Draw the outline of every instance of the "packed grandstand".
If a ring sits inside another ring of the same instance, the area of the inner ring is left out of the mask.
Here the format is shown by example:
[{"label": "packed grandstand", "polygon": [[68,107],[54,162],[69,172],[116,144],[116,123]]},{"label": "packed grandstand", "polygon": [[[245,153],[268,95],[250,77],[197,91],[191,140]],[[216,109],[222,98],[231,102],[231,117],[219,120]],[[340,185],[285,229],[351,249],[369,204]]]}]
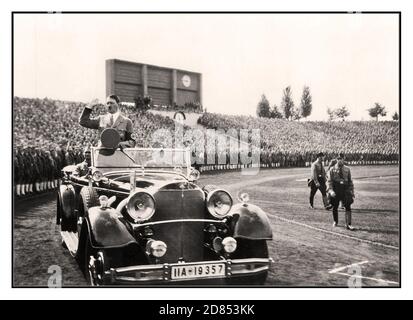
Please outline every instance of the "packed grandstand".
[{"label": "packed grandstand", "polygon": [[[197,122],[205,129],[259,129],[261,137],[261,167],[283,167],[308,166],[314,159],[316,154],[321,151],[326,154],[326,161],[332,159],[339,153],[345,153],[347,162],[354,164],[375,164],[398,163],[399,155],[399,124],[395,121],[332,121],[328,122],[316,121],[291,121],[276,119],[257,118],[250,116],[237,116],[208,113],[203,113]],[[98,131],[81,127],[78,123],[79,115],[86,104],[77,102],[70,102],[48,99],[37,99],[13,97],[14,165],[14,180],[16,185],[25,186],[16,192],[17,196],[56,188],[61,177],[61,169],[65,166],[81,162],[84,147],[97,144]],[[175,122],[170,118],[144,111],[137,111],[133,105],[125,105],[121,107],[123,113],[133,121],[137,147],[151,147],[153,142],[152,135],[159,129],[165,129],[172,133],[175,128]],[[241,165],[221,164],[198,165],[199,170],[239,169]]]}]

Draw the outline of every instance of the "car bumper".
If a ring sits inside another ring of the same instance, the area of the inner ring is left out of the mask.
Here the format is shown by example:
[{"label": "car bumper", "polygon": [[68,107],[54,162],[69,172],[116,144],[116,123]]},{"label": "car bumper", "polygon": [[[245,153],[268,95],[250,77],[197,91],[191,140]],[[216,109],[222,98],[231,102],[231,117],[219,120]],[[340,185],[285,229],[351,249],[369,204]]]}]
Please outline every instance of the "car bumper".
[{"label": "car bumper", "polygon": [[[270,267],[273,262],[273,258],[249,258],[247,259],[243,259],[207,261],[187,263],[161,264],[157,265],[130,266],[130,267],[113,268],[104,272],[105,283],[112,284],[125,284],[142,283],[142,284],[154,282],[166,283],[170,283],[186,281],[192,281],[216,279],[226,279],[234,277],[250,276],[262,273],[269,270]],[[223,264],[225,268],[223,274],[215,275],[204,275],[200,276],[175,279],[173,278],[172,271],[177,267],[194,267],[205,265]]]}]

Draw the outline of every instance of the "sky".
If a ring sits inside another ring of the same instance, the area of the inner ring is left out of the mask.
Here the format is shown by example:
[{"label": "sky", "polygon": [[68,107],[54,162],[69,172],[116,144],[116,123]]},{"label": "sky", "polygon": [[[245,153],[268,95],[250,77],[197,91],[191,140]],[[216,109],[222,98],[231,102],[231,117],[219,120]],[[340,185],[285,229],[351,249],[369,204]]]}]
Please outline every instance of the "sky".
[{"label": "sky", "polygon": [[255,115],[257,104],[264,93],[272,105],[280,106],[283,89],[291,85],[295,105],[299,105],[303,87],[309,85],[313,101],[313,111],[308,120],[327,120],[327,107],[334,108],[346,105],[350,111],[350,120],[369,120],[367,109],[378,102],[386,107],[388,120],[399,107],[399,49],[398,16],[393,14],[122,14],[24,14],[14,16],[14,96],[48,98],[87,102],[95,98],[105,100],[105,60],[114,58],[175,68],[202,73],[202,85],[203,105],[210,112],[232,114]]}]

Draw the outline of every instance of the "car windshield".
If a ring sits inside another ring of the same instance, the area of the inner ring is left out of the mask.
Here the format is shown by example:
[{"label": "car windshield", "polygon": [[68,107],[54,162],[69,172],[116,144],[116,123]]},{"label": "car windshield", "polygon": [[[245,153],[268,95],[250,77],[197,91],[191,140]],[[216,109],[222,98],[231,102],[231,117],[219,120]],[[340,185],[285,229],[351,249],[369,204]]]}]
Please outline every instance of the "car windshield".
[{"label": "car windshield", "polygon": [[148,149],[134,148],[119,150],[120,149],[114,151],[102,148],[93,148],[93,166],[99,168],[126,168],[165,169],[182,168],[183,172],[190,167],[190,163],[189,150],[183,149]]}]

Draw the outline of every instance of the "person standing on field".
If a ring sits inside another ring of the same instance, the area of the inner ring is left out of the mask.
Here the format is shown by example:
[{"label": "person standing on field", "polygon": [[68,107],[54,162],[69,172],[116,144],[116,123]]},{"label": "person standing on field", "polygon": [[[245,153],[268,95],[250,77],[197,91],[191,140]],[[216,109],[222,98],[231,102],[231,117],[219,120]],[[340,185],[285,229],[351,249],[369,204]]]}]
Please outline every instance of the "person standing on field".
[{"label": "person standing on field", "polygon": [[314,198],[317,191],[319,189],[322,195],[323,204],[326,209],[329,209],[329,205],[327,200],[326,185],[326,173],[324,168],[323,161],[324,153],[318,153],[316,161],[312,163],[311,168],[311,177],[308,184],[310,188],[310,195],[309,200],[311,209],[314,209]]},{"label": "person standing on field", "polygon": [[352,180],[350,168],[344,165],[344,160],[342,156],[337,157],[337,163],[329,170],[328,175],[328,191],[331,198],[331,202],[333,206],[333,218],[334,222],[333,225],[335,228],[338,224],[338,209],[340,201],[342,201],[345,208],[345,225],[348,230],[354,230],[354,227],[352,225],[352,218],[351,205],[354,201],[354,185]]}]

